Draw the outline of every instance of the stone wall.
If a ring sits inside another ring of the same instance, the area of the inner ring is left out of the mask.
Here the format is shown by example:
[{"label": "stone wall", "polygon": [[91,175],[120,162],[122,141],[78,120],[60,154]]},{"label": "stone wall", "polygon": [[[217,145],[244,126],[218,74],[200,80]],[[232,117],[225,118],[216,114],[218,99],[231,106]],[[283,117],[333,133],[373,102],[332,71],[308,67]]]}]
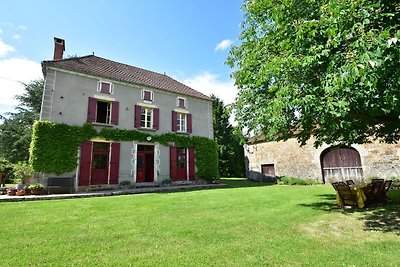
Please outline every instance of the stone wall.
[{"label": "stone wall", "polygon": [[[290,139],[283,142],[269,142],[245,145],[246,171],[248,179],[263,180],[267,179],[262,173],[262,165],[267,164],[274,164],[276,176],[287,176],[314,179],[319,182],[323,182],[322,171],[320,159],[321,153],[330,146],[325,144],[317,149],[313,145],[313,140],[311,140],[305,145],[300,147],[296,139]],[[374,142],[375,143],[351,146],[359,152],[361,159],[364,179],[373,176],[378,176],[384,178],[396,176],[400,178],[400,144],[385,144]]]}]

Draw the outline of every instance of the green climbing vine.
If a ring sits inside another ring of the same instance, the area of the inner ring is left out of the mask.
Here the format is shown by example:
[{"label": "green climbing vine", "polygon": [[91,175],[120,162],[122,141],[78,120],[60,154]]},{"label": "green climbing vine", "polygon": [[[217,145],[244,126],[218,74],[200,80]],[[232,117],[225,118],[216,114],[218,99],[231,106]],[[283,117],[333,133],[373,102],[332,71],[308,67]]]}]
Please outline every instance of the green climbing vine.
[{"label": "green climbing vine", "polygon": [[35,171],[40,172],[60,174],[75,170],[78,158],[77,151],[82,142],[96,137],[114,141],[130,141],[147,142],[147,138],[150,136],[152,142],[156,142],[167,146],[173,144],[177,146],[188,147],[194,146],[196,153],[197,177],[202,179],[211,180],[218,178],[218,158],[217,145],[214,141],[205,137],[176,135],[175,133],[167,133],[159,135],[145,133],[135,130],[129,130],[108,128],[104,128],[97,132],[93,125],[86,123],[82,126],[74,126],[46,121],[36,121],[33,126],[32,140],[30,148],[30,163]]}]

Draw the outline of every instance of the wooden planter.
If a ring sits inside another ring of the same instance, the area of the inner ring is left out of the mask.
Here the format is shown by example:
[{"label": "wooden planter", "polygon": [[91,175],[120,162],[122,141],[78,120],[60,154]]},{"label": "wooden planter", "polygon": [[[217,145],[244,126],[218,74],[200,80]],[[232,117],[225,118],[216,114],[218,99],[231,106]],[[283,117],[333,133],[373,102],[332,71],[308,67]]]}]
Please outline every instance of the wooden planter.
[{"label": "wooden planter", "polygon": [[40,188],[33,188],[35,189],[30,189],[32,195],[40,195],[42,191],[42,189]]}]

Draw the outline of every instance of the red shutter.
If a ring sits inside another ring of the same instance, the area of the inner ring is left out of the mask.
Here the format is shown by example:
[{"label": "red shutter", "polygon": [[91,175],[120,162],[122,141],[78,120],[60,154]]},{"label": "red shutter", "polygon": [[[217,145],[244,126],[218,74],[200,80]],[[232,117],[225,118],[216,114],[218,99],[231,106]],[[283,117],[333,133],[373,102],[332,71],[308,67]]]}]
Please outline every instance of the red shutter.
[{"label": "red shutter", "polygon": [[89,97],[88,108],[87,121],[90,122],[95,122],[96,118],[96,114],[97,100],[95,98]]},{"label": "red shutter", "polygon": [[176,180],[177,178],[177,153],[176,146],[170,146],[170,176],[171,180]]},{"label": "red shutter", "polygon": [[177,113],[174,111],[172,111],[172,131],[175,132],[177,131]]},{"label": "red shutter", "polygon": [[192,133],[192,114],[187,114],[187,131],[188,133]]},{"label": "red shutter", "polygon": [[143,99],[146,100],[151,101],[152,100],[151,93],[150,91],[144,91],[144,95]]},{"label": "red shutter", "polygon": [[108,83],[101,82],[100,87],[101,87],[100,91],[103,93],[110,93],[110,84]]},{"label": "red shutter", "polygon": [[88,186],[89,184],[91,172],[92,149],[92,142],[88,141],[86,141],[82,143],[81,150],[80,161],[79,182],[79,186]]},{"label": "red shutter", "polygon": [[118,125],[119,121],[119,102],[115,101],[112,102],[111,113],[112,111],[111,118],[111,124],[116,125]]},{"label": "red shutter", "polygon": [[110,184],[118,184],[119,175],[119,171],[120,151],[120,143],[113,142],[115,143],[111,143],[111,150],[110,169]]},{"label": "red shutter", "polygon": [[195,178],[195,152],[194,147],[190,147],[189,150],[189,178],[190,180],[194,180]]},{"label": "red shutter", "polygon": [[135,105],[135,116],[134,127],[137,128],[141,128],[141,107],[139,105]]},{"label": "red shutter", "polygon": [[158,130],[159,128],[159,110],[158,108],[154,108],[153,111],[153,129],[154,129]]},{"label": "red shutter", "polygon": [[185,108],[185,99],[180,98],[178,99],[179,107]]}]

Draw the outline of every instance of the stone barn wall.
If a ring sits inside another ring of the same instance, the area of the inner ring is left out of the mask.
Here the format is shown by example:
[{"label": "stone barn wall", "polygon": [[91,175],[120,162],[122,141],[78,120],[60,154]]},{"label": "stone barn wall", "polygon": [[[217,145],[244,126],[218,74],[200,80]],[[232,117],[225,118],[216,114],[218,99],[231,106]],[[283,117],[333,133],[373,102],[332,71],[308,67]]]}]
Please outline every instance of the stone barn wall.
[{"label": "stone barn wall", "polygon": [[[318,148],[313,147],[313,140],[311,140],[305,145],[300,147],[296,139],[290,139],[286,141],[276,142],[268,142],[245,145],[246,175],[250,179],[263,181],[273,179],[273,177],[267,177],[262,174],[262,165],[273,165],[277,176],[288,176],[302,178],[309,178],[314,179],[320,183],[324,182],[321,164],[321,153],[330,146],[325,144]],[[364,179],[368,177],[375,176],[386,178],[395,176],[400,178],[400,144],[384,144],[375,142],[370,144],[356,145],[351,146],[359,152],[361,159]]]}]

